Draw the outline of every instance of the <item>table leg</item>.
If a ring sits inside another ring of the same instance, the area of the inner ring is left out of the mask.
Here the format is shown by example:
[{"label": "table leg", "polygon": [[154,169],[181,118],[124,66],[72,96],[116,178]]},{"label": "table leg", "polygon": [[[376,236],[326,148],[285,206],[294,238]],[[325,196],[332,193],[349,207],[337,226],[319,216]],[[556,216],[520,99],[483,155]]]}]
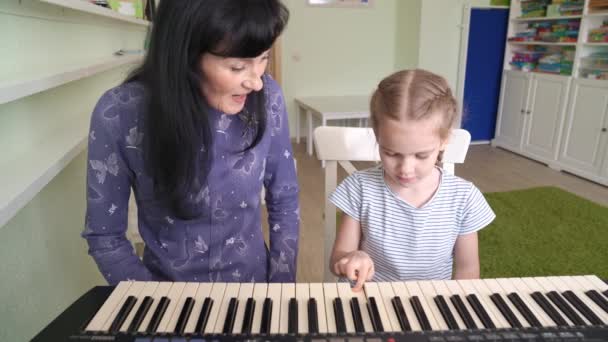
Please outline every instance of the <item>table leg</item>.
[{"label": "table leg", "polygon": [[307,116],[306,114],[308,127],[307,146],[307,153],[312,156],[313,152],[313,131],[312,114],[310,110],[307,110]]},{"label": "table leg", "polygon": [[301,126],[301,113],[302,109],[300,105],[297,104],[296,107],[296,115],[295,119],[296,123],[295,131],[296,137],[296,144],[300,144],[300,138],[301,132],[300,134]]}]

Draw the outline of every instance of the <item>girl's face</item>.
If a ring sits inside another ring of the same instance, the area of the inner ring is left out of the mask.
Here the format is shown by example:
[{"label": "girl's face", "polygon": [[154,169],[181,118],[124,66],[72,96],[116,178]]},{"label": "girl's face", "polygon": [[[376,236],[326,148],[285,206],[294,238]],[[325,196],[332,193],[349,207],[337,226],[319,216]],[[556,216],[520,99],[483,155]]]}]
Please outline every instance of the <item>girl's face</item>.
[{"label": "girl's face", "polygon": [[382,120],[378,123],[377,136],[380,157],[385,171],[385,179],[392,190],[396,192],[407,189],[419,189],[418,186],[430,183],[439,153],[445,149],[445,142],[441,138],[438,131],[440,115],[432,115],[428,118],[417,121],[399,121],[391,119]]},{"label": "girl's face", "polygon": [[226,114],[237,114],[242,111],[248,95],[253,91],[258,91],[262,89],[263,83],[261,78],[267,66],[269,51],[267,51],[254,58],[239,58],[223,57],[207,53],[203,54],[200,61],[203,79],[202,84],[202,92],[210,106]]}]

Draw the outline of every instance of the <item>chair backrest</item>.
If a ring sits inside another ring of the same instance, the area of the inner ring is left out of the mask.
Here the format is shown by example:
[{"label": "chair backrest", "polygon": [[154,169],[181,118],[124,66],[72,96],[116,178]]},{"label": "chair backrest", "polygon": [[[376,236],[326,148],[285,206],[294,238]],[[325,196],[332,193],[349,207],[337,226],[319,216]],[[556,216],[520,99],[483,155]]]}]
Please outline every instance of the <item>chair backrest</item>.
[{"label": "chair backrest", "polygon": [[[325,203],[324,220],[325,224],[324,241],[324,281],[333,281],[335,278],[329,270],[329,259],[336,232],[336,208],[329,200],[329,196],[335,189],[337,185],[337,164],[346,170],[348,174],[352,174],[356,169],[350,161],[380,161],[376,138],[372,128],[322,126],[315,129],[314,134],[315,151],[318,159],[325,162]],[[454,129],[442,158],[442,167],[444,171],[453,174],[455,163],[463,163],[467,153],[471,138],[468,131],[461,129]]]}]

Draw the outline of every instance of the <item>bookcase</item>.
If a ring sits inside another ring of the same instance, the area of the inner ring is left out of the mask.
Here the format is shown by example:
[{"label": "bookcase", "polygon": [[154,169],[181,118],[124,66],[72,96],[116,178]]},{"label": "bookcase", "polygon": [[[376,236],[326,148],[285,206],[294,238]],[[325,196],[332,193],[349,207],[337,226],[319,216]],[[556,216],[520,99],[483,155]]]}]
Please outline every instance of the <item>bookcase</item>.
[{"label": "bookcase", "polygon": [[608,3],[603,0],[559,1],[555,0],[513,0],[511,4],[497,121],[493,146],[498,146],[544,163],[554,169],[567,171],[608,186]]}]

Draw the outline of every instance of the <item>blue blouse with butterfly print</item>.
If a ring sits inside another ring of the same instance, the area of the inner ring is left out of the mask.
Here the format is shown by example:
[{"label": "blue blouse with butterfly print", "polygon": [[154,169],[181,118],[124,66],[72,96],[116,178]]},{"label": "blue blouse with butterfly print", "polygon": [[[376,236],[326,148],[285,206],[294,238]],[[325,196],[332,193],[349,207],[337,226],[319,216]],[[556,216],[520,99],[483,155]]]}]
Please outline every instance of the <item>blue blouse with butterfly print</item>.
[{"label": "blue blouse with butterfly print", "polygon": [[[229,115],[216,111],[209,112],[213,138],[212,159],[207,181],[197,193],[188,194],[190,203],[202,207],[202,216],[191,220],[181,220],[172,215],[170,210],[154,201],[152,181],[144,167],[142,148],[143,133],[139,128],[145,114],[145,90],[141,84],[134,82],[121,85],[106,92],[98,102],[92,115],[89,138],[87,184],[87,207],[85,229],[82,235],[88,242],[90,254],[106,279],[111,285],[123,280],[149,280],[239,282],[295,282],[299,224],[299,188],[297,182],[284,99],[279,85],[267,75],[263,75],[266,99],[267,127],[260,143],[250,150],[242,152],[254,138],[256,125],[251,114],[253,108],[248,100],[241,114]],[[138,258],[126,236],[129,196],[132,187],[138,208],[139,231],[145,243],[143,261]],[[265,245],[261,224],[261,188],[265,185],[269,227],[269,247]]]}]

